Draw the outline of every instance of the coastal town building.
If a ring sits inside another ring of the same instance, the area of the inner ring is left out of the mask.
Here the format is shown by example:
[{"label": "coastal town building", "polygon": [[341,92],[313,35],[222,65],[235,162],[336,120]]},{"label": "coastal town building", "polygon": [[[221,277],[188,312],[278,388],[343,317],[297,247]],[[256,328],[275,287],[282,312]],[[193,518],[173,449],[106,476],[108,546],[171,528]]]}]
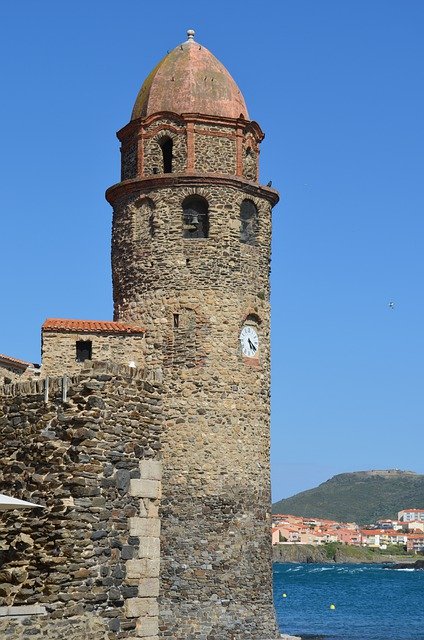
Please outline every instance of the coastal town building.
[{"label": "coastal town building", "polygon": [[[404,522],[400,520],[382,519],[367,528],[361,528],[354,522],[346,523],[318,518],[309,518],[285,514],[275,514],[273,517],[272,544],[299,544],[322,545],[331,542],[337,542],[349,545],[385,549],[389,546],[396,545],[417,553],[423,551],[424,541],[424,528],[421,521],[412,520]],[[413,510],[414,514],[421,510]]]},{"label": "coastal town building", "polygon": [[424,553],[424,534],[412,534],[407,536],[407,541],[406,548],[408,552],[417,553]]},{"label": "coastal town building", "polygon": [[279,193],[259,183],[259,151],[264,135],[258,123],[251,120],[241,91],[226,69],[188,30],[186,40],[169,52],[147,77],[134,104],[131,120],[117,133],[121,146],[121,181],[108,189],[106,196],[113,210],[112,239],[113,321],[49,318],[42,327],[42,369],[32,372],[30,364],[3,357],[0,368],[0,436],[2,443],[0,492],[41,505],[39,509],[2,513],[0,587],[0,637],[9,639],[148,640],[271,640],[279,636],[273,607],[269,446],[270,406],[270,301],[271,215]]},{"label": "coastal town building", "polygon": [[402,522],[424,522],[424,509],[403,509],[398,514],[398,520]]},{"label": "coastal town building", "polygon": [[375,524],[377,529],[378,528],[383,529],[388,529],[401,530],[405,527],[405,523],[402,522],[398,520],[384,519],[380,519],[382,520],[377,520]]}]

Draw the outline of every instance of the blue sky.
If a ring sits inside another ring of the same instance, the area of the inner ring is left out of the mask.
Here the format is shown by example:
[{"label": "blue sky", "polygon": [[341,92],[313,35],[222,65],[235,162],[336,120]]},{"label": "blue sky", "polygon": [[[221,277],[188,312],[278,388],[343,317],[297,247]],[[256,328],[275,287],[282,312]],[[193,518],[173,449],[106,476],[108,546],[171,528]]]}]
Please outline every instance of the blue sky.
[{"label": "blue sky", "polygon": [[261,153],[261,182],[271,181],[282,195],[273,221],[272,305],[273,392],[272,409],[272,466],[274,500],[307,489],[339,472],[375,468],[402,468],[424,473],[422,446],[424,429],[423,374],[424,339],[423,260],[424,40],[424,3],[420,0],[277,0],[260,4],[248,0],[145,3],[140,0],[74,0],[70,2],[17,0],[0,5],[2,77],[0,171],[2,182],[0,265],[3,307],[0,317],[0,352],[39,362],[40,326],[46,317],[110,318],[112,314],[110,270],[110,209],[103,192],[119,178],[119,147],[114,133],[129,120],[132,105],[144,78],[166,51],[184,40],[187,28],[225,64],[243,91],[251,117],[259,122],[266,134]]}]

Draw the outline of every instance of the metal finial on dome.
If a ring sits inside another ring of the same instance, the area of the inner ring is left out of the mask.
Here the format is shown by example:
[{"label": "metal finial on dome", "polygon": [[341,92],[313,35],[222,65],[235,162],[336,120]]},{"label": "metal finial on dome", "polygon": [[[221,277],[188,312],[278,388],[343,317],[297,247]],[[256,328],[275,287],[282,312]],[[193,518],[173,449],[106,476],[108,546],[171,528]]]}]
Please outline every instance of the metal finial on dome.
[{"label": "metal finial on dome", "polygon": [[195,31],[192,29],[188,29],[187,31],[188,41],[193,41],[194,39]]}]

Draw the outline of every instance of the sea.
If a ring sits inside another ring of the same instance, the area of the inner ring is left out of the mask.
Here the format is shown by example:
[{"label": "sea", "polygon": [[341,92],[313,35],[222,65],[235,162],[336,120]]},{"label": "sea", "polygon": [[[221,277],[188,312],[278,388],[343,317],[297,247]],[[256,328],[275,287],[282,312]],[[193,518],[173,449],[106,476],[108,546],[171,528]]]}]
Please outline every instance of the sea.
[{"label": "sea", "polygon": [[392,569],[380,564],[300,564],[274,563],[274,598],[278,622],[282,633],[299,636],[305,639],[342,640],[424,640],[424,570],[404,569]]}]

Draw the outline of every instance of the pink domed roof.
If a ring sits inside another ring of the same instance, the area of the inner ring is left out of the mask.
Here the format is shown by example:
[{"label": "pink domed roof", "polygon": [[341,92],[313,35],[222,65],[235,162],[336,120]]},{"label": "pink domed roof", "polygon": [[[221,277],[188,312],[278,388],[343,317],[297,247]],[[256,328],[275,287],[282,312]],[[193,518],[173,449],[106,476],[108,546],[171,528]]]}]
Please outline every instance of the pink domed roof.
[{"label": "pink domed roof", "polygon": [[178,46],[163,58],[146,79],[137,97],[132,114],[132,120],[162,111],[168,111],[178,113],[196,113],[221,117],[236,118],[242,117],[248,120],[248,114],[244,98],[232,77],[225,68],[208,50],[193,39],[194,32],[189,30],[187,41]]}]

